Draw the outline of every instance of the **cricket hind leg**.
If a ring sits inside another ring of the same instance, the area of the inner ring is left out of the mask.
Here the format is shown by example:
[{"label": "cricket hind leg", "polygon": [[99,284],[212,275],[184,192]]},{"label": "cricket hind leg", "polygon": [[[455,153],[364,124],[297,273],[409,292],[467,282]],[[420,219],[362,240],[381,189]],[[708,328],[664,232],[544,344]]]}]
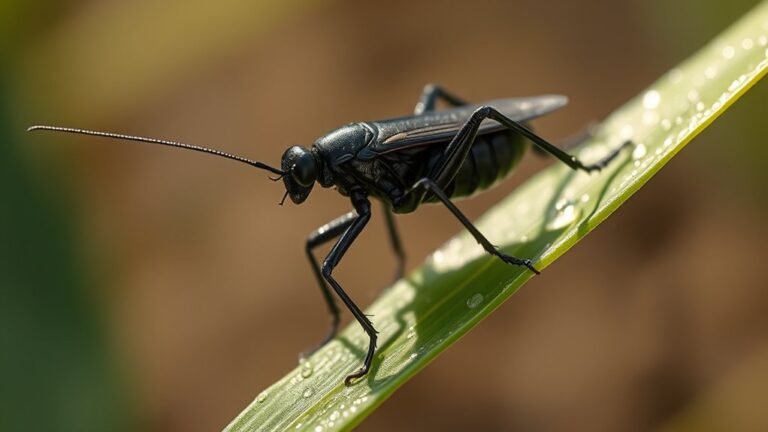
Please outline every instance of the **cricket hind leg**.
[{"label": "cricket hind leg", "polygon": [[473,121],[480,122],[486,118],[491,119],[520,134],[531,140],[536,147],[556,158],[574,170],[579,170],[587,172],[599,171],[605,167],[620,154],[623,149],[632,145],[632,141],[626,141],[601,159],[591,164],[585,164],[575,157],[567,153],[533,132],[520,122],[510,119],[491,106],[482,106],[473,113],[468,122]]},{"label": "cricket hind leg", "polygon": [[483,120],[491,119],[531,140],[535,145],[575,170],[580,170],[588,172],[600,170],[617,157],[620,152],[631,143],[629,140],[600,160],[592,164],[585,164],[575,157],[570,155],[529,130],[524,124],[508,118],[490,106],[482,106],[473,113],[453,138],[438,161],[426,176],[415,183],[400,201],[415,206],[424,201],[427,194],[431,194],[445,205],[466,228],[480,245],[489,253],[510,264],[524,266],[538,275],[538,270],[534,267],[531,260],[512,257],[501,252],[489,242],[452,202],[443,189],[452,181],[461,165],[467,157],[476,138],[478,129]]},{"label": "cricket hind leg", "polygon": [[435,110],[435,105],[438,100],[442,100],[453,106],[458,106],[467,105],[468,103],[461,99],[446,91],[440,86],[433,84],[427,84],[423,90],[419,100],[416,105],[413,114],[418,115]]}]

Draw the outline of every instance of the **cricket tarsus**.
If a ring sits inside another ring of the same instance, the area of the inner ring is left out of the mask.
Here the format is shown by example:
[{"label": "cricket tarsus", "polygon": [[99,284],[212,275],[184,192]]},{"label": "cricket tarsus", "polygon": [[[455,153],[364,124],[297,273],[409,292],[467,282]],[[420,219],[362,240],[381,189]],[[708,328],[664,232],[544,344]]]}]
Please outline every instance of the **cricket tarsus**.
[{"label": "cricket tarsus", "polygon": [[[486,189],[510,174],[522,157],[529,140],[540,153],[549,154],[572,169],[587,172],[599,171],[612,162],[631,142],[627,141],[597,162],[586,164],[533,132],[529,125],[529,121],[565,106],[567,97],[554,95],[504,99],[473,105],[435,85],[426,85],[411,116],[379,121],[350,123],[317,139],[311,147],[292,146],[284,152],[279,168],[217,150],[171,141],[112,133],[52,126],[32,126],[29,130],[49,130],[165,145],[203,152],[242,162],[275,174],[274,181],[282,180],[286,190],[283,202],[289,197],[296,204],[304,203],[316,182],[325,188],[333,187],[350,199],[353,210],[317,229],[306,239],[305,252],[331,317],[330,330],[313,352],[336,336],[340,320],[340,311],[334,299],[338,297],[368,335],[369,343],[361,368],[344,379],[347,386],[369,373],[376,350],[377,332],[373,324],[332,275],[334,270],[371,219],[370,197],[382,200],[391,248],[396,258],[396,276],[402,278],[405,256],[392,214],[412,213],[422,204],[439,203],[446,207],[488,253],[509,264],[523,267],[536,274],[540,273],[532,261],[503,253],[491,243],[455,205],[453,201]],[[336,241],[321,265],[314,256],[314,248]],[[440,100],[449,107],[439,111],[435,107]]]}]

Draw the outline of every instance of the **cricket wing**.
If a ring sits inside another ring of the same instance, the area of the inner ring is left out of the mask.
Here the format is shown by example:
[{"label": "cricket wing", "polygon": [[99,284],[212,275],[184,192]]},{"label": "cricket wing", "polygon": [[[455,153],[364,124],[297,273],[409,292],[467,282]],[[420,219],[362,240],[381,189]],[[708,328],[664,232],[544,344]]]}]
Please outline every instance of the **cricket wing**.
[{"label": "cricket wing", "polygon": [[[358,154],[358,158],[365,159],[409,148],[439,143],[447,144],[457,133],[476,109],[482,106],[491,106],[514,121],[526,122],[554,111],[567,104],[567,97],[559,95],[546,95],[540,96],[502,99],[489,101],[485,103],[462,106],[440,111],[428,112],[418,116],[404,117],[367,123],[377,131],[377,137]],[[505,129],[502,125],[492,120],[485,120],[479,128],[478,135],[490,133]]]}]

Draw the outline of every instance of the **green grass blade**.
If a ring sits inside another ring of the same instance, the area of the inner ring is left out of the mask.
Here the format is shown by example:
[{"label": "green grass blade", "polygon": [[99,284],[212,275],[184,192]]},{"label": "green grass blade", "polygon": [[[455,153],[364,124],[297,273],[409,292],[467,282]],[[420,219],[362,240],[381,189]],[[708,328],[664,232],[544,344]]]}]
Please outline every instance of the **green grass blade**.
[{"label": "green grass blade", "polygon": [[[764,2],[694,56],[667,74],[608,118],[597,134],[578,151],[578,157],[591,162],[629,138],[638,144],[600,174],[575,173],[556,163],[527,182],[478,221],[479,229],[509,254],[534,258],[538,268],[545,268],[605,219],[645,183],[695,136],[705,128],[765,74],[768,67],[768,2]],[[355,322],[334,340],[293,371],[262,393],[227,427],[227,431],[275,430],[346,430],[359,423],[400,386],[512,295],[531,275],[529,271],[506,265],[486,254],[465,231],[432,255],[422,267],[387,291],[367,310],[380,333],[378,353],[371,374],[351,387],[343,386],[343,377],[359,368],[368,339]]]}]

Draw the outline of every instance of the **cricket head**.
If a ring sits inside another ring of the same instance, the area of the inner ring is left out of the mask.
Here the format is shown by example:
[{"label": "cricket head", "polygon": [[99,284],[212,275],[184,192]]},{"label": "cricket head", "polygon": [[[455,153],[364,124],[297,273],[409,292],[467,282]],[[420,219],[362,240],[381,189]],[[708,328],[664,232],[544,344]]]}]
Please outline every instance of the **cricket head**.
[{"label": "cricket head", "polygon": [[281,165],[281,169],[284,173],[282,177],[286,189],[286,193],[296,205],[305,201],[309,195],[320,171],[320,164],[317,156],[309,149],[299,146],[292,146],[286,150],[282,157]]}]

